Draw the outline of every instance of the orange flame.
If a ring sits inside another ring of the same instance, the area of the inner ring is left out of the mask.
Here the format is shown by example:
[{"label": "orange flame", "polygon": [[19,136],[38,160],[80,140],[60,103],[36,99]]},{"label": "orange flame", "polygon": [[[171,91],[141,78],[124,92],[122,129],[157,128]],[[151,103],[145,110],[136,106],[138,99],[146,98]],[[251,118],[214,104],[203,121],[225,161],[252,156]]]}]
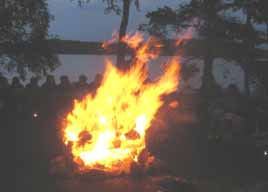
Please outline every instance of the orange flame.
[{"label": "orange flame", "polygon": [[143,39],[143,37],[141,33],[137,33],[137,32],[133,35],[132,36],[127,34],[127,35],[122,38],[122,42],[124,42],[130,46],[132,48],[136,48],[142,43]]},{"label": "orange flame", "polygon": [[141,45],[142,37],[139,33],[132,36],[125,37],[124,40],[130,47],[137,48],[135,58],[129,70],[123,72],[116,68],[108,59],[106,63],[106,68],[102,82],[95,95],[90,94],[86,95],[82,101],[75,101],[73,110],[66,116],[66,124],[63,130],[64,139],[64,143],[69,146],[74,160],[81,170],[97,169],[102,171],[119,173],[124,172],[129,173],[132,162],[137,162],[140,154],[145,148],[145,141],[146,131],[150,126],[158,110],[163,104],[162,96],[176,91],[179,83],[179,75],[180,67],[178,58],[173,58],[168,64],[163,74],[157,80],[152,83],[145,83],[148,77],[147,64],[149,60],[156,58],[159,53],[159,50],[152,50],[152,46],[161,47],[156,45],[155,40],[150,39],[145,43]]},{"label": "orange flame", "polygon": [[191,38],[194,31],[194,28],[193,27],[189,27],[186,31],[179,35],[175,43],[175,47],[176,47],[180,46],[183,42],[184,41]]},{"label": "orange flame", "polygon": [[112,39],[108,40],[109,41],[104,41],[101,46],[102,46],[102,48],[106,49],[114,43],[116,43],[118,39],[118,34],[115,30],[112,34]]},{"label": "orange flame", "polygon": [[169,103],[169,107],[173,108],[174,109],[178,107],[179,106],[179,102],[177,101],[173,101]]}]

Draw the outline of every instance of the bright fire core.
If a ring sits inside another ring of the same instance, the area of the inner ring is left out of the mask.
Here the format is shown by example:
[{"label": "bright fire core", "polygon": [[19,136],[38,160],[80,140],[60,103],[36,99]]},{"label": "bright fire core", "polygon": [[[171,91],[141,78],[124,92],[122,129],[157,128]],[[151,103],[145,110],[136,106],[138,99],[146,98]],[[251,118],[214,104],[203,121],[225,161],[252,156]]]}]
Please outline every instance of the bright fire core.
[{"label": "bright fire core", "polygon": [[129,173],[132,162],[137,162],[140,154],[145,148],[145,139],[146,131],[150,126],[158,110],[164,103],[161,96],[171,93],[177,90],[179,80],[179,67],[178,58],[171,59],[165,66],[162,76],[152,82],[148,82],[148,62],[158,56],[160,45],[152,38],[143,44],[140,33],[133,36],[127,36],[122,40],[135,50],[135,57],[132,61],[130,69],[126,71],[118,70],[109,59],[106,63],[106,67],[102,82],[95,95],[90,94],[86,95],[81,101],[75,101],[73,110],[67,115],[65,125],[63,130],[64,142],[69,147],[74,161],[78,166],[80,170],[88,170],[95,169],[110,172],[124,172]]}]

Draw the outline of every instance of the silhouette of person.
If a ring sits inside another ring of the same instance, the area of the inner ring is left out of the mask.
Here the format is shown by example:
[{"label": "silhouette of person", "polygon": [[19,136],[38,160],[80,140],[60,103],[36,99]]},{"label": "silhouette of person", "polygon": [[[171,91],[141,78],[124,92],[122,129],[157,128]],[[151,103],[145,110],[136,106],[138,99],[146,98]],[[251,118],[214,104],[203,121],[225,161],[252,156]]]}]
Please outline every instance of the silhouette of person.
[{"label": "silhouette of person", "polygon": [[24,88],[20,81],[18,77],[13,77],[11,85],[11,88],[19,89]]},{"label": "silhouette of person", "polygon": [[64,75],[60,77],[60,83],[58,87],[59,89],[63,91],[64,90],[70,90],[72,86],[68,77],[69,76]]},{"label": "silhouette of person", "polygon": [[226,111],[234,113],[238,113],[240,112],[241,102],[242,101],[241,98],[242,96],[238,89],[236,85],[232,84],[230,84],[227,88],[224,94],[224,103],[223,107],[224,107]]},{"label": "silhouette of person", "polygon": [[75,84],[78,89],[88,89],[89,86],[87,82],[87,77],[84,75],[80,75],[79,78],[78,82]]},{"label": "silhouette of person", "polygon": [[39,81],[38,77],[33,77],[29,80],[31,81],[26,85],[26,89],[27,89],[25,93],[27,96],[25,99],[25,105],[27,106],[25,110],[28,115],[27,117],[33,118],[37,118],[40,110],[40,98],[39,85]]},{"label": "silhouette of person", "polygon": [[47,75],[45,83],[42,85],[41,94],[42,92],[41,97],[40,99],[42,100],[41,106],[42,104],[41,110],[43,114],[43,118],[48,118],[48,119],[52,118],[52,110],[54,113],[56,109],[57,109],[55,105],[57,102],[57,87],[56,85],[54,76],[50,75]]},{"label": "silhouette of person", "polygon": [[68,77],[69,76],[64,75],[60,77],[60,84],[58,86],[59,95],[58,95],[60,98],[58,100],[59,113],[64,113],[68,110],[72,103],[73,95],[73,87]]},{"label": "silhouette of person", "polygon": [[31,89],[35,89],[39,88],[39,83],[38,85],[39,79],[36,77],[32,77],[30,80],[30,84],[29,82],[26,86],[26,88]]},{"label": "silhouette of person", "polygon": [[95,77],[93,82],[91,84],[90,82],[89,88],[90,86],[90,91],[95,94],[97,89],[98,89],[102,82],[103,77],[102,74],[98,73],[97,73]]},{"label": "silhouette of person", "polygon": [[4,77],[0,75],[0,89],[5,89],[9,87],[9,85],[8,80]]},{"label": "silhouette of person", "polygon": [[46,80],[44,84],[43,83],[42,88],[49,89],[55,89],[56,87],[55,79],[53,75],[48,75],[46,78]]},{"label": "silhouette of person", "polygon": [[103,76],[101,76],[103,75],[99,73],[97,74],[96,74],[94,82],[95,82],[95,84],[99,86],[101,84]]},{"label": "silhouette of person", "polygon": [[76,95],[80,98],[84,96],[86,94],[90,92],[90,87],[88,83],[87,82],[87,77],[84,75],[80,75],[79,78],[78,82],[75,83]]},{"label": "silhouette of person", "polygon": [[233,136],[241,135],[245,134],[245,126],[245,122],[247,115],[246,109],[248,106],[243,96],[238,89],[236,85],[232,84],[230,84],[224,93],[222,106],[224,110],[223,121],[223,128],[224,130],[223,135],[224,133],[227,139],[232,139]]},{"label": "silhouette of person", "polygon": [[13,77],[10,88],[10,94],[11,98],[9,100],[10,102],[8,104],[10,108],[10,109],[14,115],[15,116],[17,116],[14,118],[22,118],[22,114],[24,107],[24,97],[23,93],[24,89],[23,90],[24,86],[21,83],[19,78],[17,77]]},{"label": "silhouette of person", "polygon": [[[9,88],[8,80],[4,77],[0,75],[0,113],[3,112],[5,107],[6,107],[8,100],[9,96],[9,92],[8,88]],[[4,112],[3,115],[5,114]]]}]

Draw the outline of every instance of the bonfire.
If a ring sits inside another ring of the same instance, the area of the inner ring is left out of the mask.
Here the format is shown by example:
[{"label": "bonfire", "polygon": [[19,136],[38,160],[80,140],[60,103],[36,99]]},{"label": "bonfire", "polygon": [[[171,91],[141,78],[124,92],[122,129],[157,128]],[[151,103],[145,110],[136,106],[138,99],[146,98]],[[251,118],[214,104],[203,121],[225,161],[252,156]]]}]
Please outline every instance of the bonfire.
[{"label": "bonfire", "polygon": [[[174,92],[178,89],[180,66],[178,57],[174,57],[165,63],[162,75],[152,81],[148,81],[148,65],[149,61],[158,57],[162,46],[155,38],[149,38],[145,43],[141,34],[137,33],[132,36],[127,36],[122,40],[135,51],[129,69],[122,71],[115,66],[111,60],[106,60],[106,66],[101,84],[94,94],[89,93],[81,100],[75,100],[72,111],[68,113],[65,119],[63,128],[62,137],[64,143],[70,152],[74,163],[75,163],[80,171],[98,170],[110,173],[130,173],[132,165],[140,163],[140,158],[146,149],[146,144],[145,140],[147,131],[151,126],[157,112],[164,103],[163,96]],[[147,163],[154,160],[153,155],[146,158]]]}]

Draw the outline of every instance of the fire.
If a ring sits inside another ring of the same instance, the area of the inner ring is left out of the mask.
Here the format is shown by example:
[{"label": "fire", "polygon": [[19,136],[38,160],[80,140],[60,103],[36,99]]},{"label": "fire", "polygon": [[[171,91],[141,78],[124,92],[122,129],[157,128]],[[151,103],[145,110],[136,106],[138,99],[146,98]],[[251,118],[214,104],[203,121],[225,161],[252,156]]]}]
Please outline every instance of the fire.
[{"label": "fire", "polygon": [[151,38],[147,42],[142,43],[143,39],[139,33],[132,36],[127,36],[122,40],[136,50],[134,59],[130,69],[126,71],[122,71],[116,68],[110,60],[106,60],[106,67],[102,82],[95,95],[89,93],[80,101],[75,100],[73,110],[67,115],[63,132],[63,138],[65,145],[69,147],[74,161],[78,166],[80,170],[90,170],[92,169],[119,173],[124,172],[129,173],[132,162],[137,162],[140,155],[146,146],[145,142],[146,130],[150,127],[157,112],[164,102],[162,96],[176,91],[179,83],[179,76],[180,66],[176,57],[170,60],[163,73],[159,78],[152,82],[147,82],[148,76],[148,72],[147,65],[148,61],[157,57],[161,46],[157,41]]}]

